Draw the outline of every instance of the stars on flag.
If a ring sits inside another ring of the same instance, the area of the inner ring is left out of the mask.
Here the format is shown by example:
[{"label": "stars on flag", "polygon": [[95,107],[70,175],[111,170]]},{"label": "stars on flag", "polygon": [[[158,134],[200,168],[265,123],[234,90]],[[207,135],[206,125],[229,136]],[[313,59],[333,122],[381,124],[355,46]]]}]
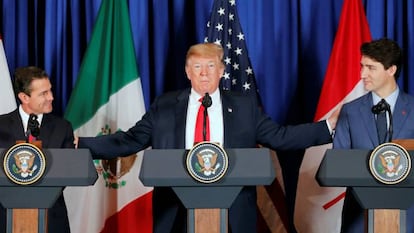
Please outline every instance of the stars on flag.
[{"label": "stars on flag", "polygon": [[212,42],[221,45],[224,50],[224,57],[223,61],[226,67],[223,76],[221,86],[224,90],[232,90],[239,91],[257,96],[257,88],[255,80],[255,76],[247,53],[247,48],[245,42],[245,36],[242,31],[237,12],[236,1],[234,0],[215,0],[209,22],[207,24],[207,35],[204,42]]}]

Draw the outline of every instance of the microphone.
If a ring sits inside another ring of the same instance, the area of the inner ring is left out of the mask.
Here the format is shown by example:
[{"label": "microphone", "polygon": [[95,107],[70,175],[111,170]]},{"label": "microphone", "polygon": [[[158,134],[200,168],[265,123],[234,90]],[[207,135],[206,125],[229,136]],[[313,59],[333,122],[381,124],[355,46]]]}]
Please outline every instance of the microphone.
[{"label": "microphone", "polygon": [[204,95],[202,102],[202,105],[206,108],[210,107],[212,104],[212,100],[208,93],[205,93],[205,97]]},{"label": "microphone", "polygon": [[208,93],[205,93],[205,96],[203,97],[202,104],[204,107],[203,125],[203,141],[204,141],[208,140],[206,138],[207,131],[206,120],[208,116],[207,108],[211,106],[212,104],[212,100]]},{"label": "microphone", "polygon": [[372,109],[371,109],[374,114],[378,114],[384,112],[385,110],[386,112],[389,107],[389,104],[384,100],[386,99],[380,99],[382,100],[377,103],[377,104],[372,107]]},{"label": "microphone", "polygon": [[36,138],[37,137],[38,137],[40,133],[39,122],[37,120],[37,115],[33,114],[30,114],[29,117],[26,136],[27,136],[27,141],[29,141],[29,136],[31,135]]},{"label": "microphone", "polygon": [[382,100],[375,105],[371,109],[373,113],[378,115],[379,114],[385,112],[388,114],[389,119],[388,138],[388,142],[390,142],[392,141],[393,127],[393,123],[392,114],[390,106],[385,100],[386,99],[380,99]]}]

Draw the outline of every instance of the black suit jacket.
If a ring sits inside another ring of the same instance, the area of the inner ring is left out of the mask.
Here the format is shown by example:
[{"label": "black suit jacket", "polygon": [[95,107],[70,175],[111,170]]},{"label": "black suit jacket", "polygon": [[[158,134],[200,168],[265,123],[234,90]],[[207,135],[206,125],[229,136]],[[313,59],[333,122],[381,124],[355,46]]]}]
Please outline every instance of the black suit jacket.
[{"label": "black suit jacket", "polygon": [[[59,118],[51,114],[44,114],[43,117],[40,128],[40,133],[37,139],[42,141],[42,148],[74,148],[73,142],[74,140],[73,129],[70,123],[62,118]],[[14,145],[17,140],[26,140],[23,124],[18,109],[14,110],[14,111],[4,115],[0,115],[0,148],[8,148]],[[48,232],[70,232],[69,224],[65,202],[62,193],[52,208],[48,209]],[[0,217],[0,232],[5,232],[6,222],[6,210],[1,206]]]},{"label": "black suit jacket", "polygon": [[[224,148],[255,148],[258,144],[272,149],[287,150],[301,149],[307,147],[331,142],[331,135],[325,122],[312,123],[293,126],[281,126],[272,121],[269,116],[265,115],[258,106],[256,101],[250,97],[235,92],[221,91],[224,128]],[[118,132],[114,134],[95,138],[80,138],[78,147],[90,148],[94,158],[112,158],[116,156],[129,155],[144,149],[150,146],[154,149],[185,149],[185,141],[186,119],[190,89],[165,94],[157,98],[142,119],[126,132]],[[154,232],[185,232],[186,211],[172,190],[168,188],[155,187],[153,194],[153,208]],[[233,233],[248,232],[256,232],[256,187],[245,187],[236,199],[229,211],[229,221]]]}]

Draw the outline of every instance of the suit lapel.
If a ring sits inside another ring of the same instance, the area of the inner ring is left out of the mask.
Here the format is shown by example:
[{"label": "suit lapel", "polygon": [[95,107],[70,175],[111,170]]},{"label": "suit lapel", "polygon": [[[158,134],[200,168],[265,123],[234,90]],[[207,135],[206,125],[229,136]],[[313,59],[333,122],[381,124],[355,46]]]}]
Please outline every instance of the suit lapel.
[{"label": "suit lapel", "polygon": [[372,97],[371,93],[368,93],[365,97],[363,101],[359,111],[367,131],[370,139],[374,146],[379,144],[377,133],[377,131],[375,121],[375,116],[372,112],[371,110],[372,106]]},{"label": "suit lapel", "polygon": [[55,123],[50,117],[50,115],[44,113],[40,128],[40,131],[39,140],[43,141],[42,142],[42,146],[46,148],[47,148],[50,140],[51,139],[53,130]]},{"label": "suit lapel", "polygon": [[234,109],[234,105],[231,100],[230,96],[223,91],[221,92],[222,108],[223,114],[224,134],[223,146],[224,148],[229,147],[231,147],[232,144],[231,139],[231,135],[228,134],[228,132],[236,132],[235,123],[235,117],[234,119],[236,109]]},{"label": "suit lapel", "polygon": [[20,116],[18,109],[16,109],[12,114],[10,119],[11,123],[9,127],[10,127],[10,131],[13,132],[14,137],[13,141],[22,140],[26,140],[25,132],[24,129],[21,117]]},{"label": "suit lapel", "polygon": [[177,148],[185,148],[185,138],[186,124],[187,112],[189,96],[190,92],[187,90],[181,93],[177,98],[177,103],[175,109],[175,132],[176,144]]},{"label": "suit lapel", "polygon": [[393,116],[393,139],[398,137],[408,117],[411,111],[411,109],[404,95],[401,91],[396,102],[392,116]]}]

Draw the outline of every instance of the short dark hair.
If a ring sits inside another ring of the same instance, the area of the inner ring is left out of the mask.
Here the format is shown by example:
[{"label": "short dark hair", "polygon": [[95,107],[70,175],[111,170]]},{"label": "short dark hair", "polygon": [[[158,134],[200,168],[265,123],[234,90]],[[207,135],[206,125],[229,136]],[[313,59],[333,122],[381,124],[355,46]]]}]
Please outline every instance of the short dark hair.
[{"label": "short dark hair", "polygon": [[13,84],[15,93],[17,95],[21,92],[22,92],[30,96],[32,90],[31,89],[31,84],[33,80],[37,79],[41,79],[48,78],[48,74],[43,70],[37,67],[33,66],[28,66],[26,67],[22,67],[16,68],[15,72],[14,73],[14,80]]},{"label": "short dark hair", "polygon": [[383,39],[374,40],[370,42],[363,43],[360,48],[360,50],[363,56],[366,56],[380,63],[387,69],[396,64],[397,69],[395,75],[396,80],[401,71],[402,63],[402,50],[396,42],[392,40],[385,38],[381,38]]}]

